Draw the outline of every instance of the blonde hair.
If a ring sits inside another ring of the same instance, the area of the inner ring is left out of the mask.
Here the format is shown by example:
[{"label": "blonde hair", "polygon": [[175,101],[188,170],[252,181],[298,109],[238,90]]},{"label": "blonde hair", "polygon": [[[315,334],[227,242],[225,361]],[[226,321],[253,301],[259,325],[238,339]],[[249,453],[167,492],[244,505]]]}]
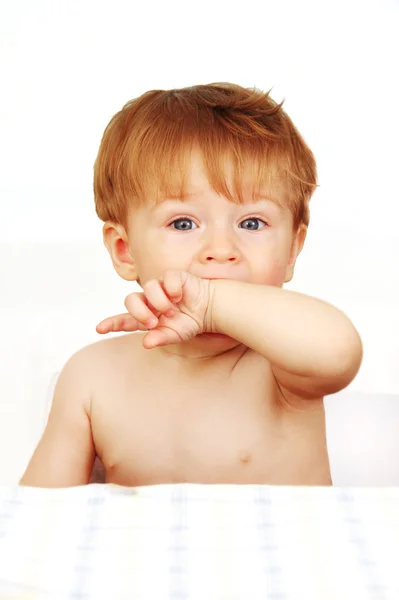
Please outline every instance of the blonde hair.
[{"label": "blonde hair", "polygon": [[[149,91],[129,102],[111,120],[105,130],[94,167],[94,195],[97,214],[102,221],[111,220],[125,225],[130,208],[148,201],[149,197],[157,201],[162,197],[179,197],[184,199],[191,150],[200,150],[208,180],[214,190],[237,204],[249,199],[242,185],[250,181],[252,199],[270,187],[281,191],[293,214],[294,227],[309,223],[308,203],[317,185],[316,161],[313,154],[289,117],[282,108],[284,101],[278,104],[270,97],[270,90],[265,93],[256,89],[248,89],[231,83],[216,83],[179,89]],[[233,189],[229,189],[226,180],[226,164],[232,165]]]}]

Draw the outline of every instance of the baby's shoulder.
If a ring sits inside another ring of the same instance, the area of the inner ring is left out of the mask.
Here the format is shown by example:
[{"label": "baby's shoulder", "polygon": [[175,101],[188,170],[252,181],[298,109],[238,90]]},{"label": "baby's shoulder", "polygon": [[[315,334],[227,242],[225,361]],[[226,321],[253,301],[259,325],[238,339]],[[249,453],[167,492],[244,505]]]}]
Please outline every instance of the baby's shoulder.
[{"label": "baby's shoulder", "polygon": [[80,349],[76,354],[76,359],[83,363],[88,367],[93,366],[93,368],[98,369],[106,365],[108,369],[114,365],[123,363],[128,357],[131,360],[134,355],[139,352],[139,343],[138,336],[133,333],[111,337],[94,342]]},{"label": "baby's shoulder", "polygon": [[87,345],[81,348],[71,356],[64,367],[74,378],[79,379],[81,384],[87,385],[92,393],[94,388],[110,383],[128,369],[131,370],[135,362],[135,357],[140,353],[139,342],[134,334],[124,334],[124,335],[112,337],[100,340]]},{"label": "baby's shoulder", "polygon": [[139,361],[134,358],[140,354],[139,342],[133,333],[102,339],[82,347],[69,358],[60,374],[58,381],[64,382],[69,394],[84,396],[91,412],[94,406],[104,398],[113,398],[120,388],[122,382],[126,382],[129,378],[133,378],[136,373],[140,372],[140,367],[136,365]]}]

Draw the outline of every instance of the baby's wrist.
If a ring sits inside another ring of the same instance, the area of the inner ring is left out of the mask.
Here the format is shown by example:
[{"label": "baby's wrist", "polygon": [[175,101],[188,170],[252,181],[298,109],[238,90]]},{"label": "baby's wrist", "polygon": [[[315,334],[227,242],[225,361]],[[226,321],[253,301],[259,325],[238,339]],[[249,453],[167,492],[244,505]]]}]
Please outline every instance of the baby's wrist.
[{"label": "baby's wrist", "polygon": [[214,306],[216,286],[216,282],[213,280],[208,280],[208,299],[206,312],[204,320],[204,332],[220,333],[221,332],[217,330],[216,325],[214,319]]},{"label": "baby's wrist", "polygon": [[223,280],[209,280],[209,298],[207,316],[206,331],[214,333],[226,333],[223,324],[223,312],[227,311],[226,301],[225,301],[228,284],[230,282]]}]

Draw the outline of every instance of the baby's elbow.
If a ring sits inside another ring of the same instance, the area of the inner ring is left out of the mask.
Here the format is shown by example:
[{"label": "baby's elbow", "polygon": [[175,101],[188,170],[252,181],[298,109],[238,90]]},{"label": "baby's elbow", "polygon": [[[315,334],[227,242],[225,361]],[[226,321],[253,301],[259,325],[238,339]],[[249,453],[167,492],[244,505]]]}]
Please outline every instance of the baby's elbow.
[{"label": "baby's elbow", "polygon": [[350,324],[342,338],[336,353],[335,361],[333,361],[335,375],[348,385],[356,376],[360,368],[363,357],[363,345],[359,334],[353,325]]}]

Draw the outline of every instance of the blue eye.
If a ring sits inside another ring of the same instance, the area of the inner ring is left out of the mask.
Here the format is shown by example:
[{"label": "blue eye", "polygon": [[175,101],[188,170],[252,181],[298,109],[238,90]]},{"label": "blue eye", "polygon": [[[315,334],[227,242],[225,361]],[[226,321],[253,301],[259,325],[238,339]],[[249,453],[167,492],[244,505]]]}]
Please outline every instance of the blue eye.
[{"label": "blue eye", "polygon": [[242,223],[243,223],[247,222],[251,224],[250,227],[242,227],[250,231],[255,231],[259,230],[259,227],[254,227],[255,224],[256,226],[256,222],[261,222],[265,225],[268,225],[261,219],[252,217],[252,218],[245,219]]},{"label": "blue eye", "polygon": [[[193,225],[195,225],[192,219],[186,217],[180,218],[173,221],[170,225],[173,225],[173,228],[178,231],[189,231],[194,229]],[[258,221],[258,223],[263,223],[264,227],[268,225],[262,219],[258,218],[250,217],[252,218],[245,219],[240,225],[243,223],[249,223],[249,227],[240,227],[244,229],[251,231],[258,231],[259,229],[263,229],[263,227],[256,226]]]},{"label": "blue eye", "polygon": [[175,227],[173,228],[179,231],[188,231],[193,229],[188,225],[191,224],[189,223],[194,224],[192,220],[188,218],[179,218],[181,219],[177,219],[171,223],[171,225],[175,225],[177,223],[182,224],[182,227]]}]

